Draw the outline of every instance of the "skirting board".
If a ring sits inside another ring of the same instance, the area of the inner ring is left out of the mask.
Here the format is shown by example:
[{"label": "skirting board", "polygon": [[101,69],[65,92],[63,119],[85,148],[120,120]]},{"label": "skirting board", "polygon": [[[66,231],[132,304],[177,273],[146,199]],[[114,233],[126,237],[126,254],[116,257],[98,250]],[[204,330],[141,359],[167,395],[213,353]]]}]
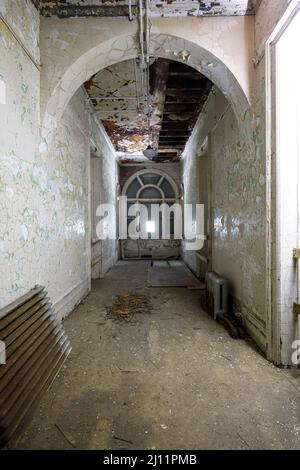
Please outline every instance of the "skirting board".
[{"label": "skirting board", "polygon": [[88,277],[86,280],[82,281],[72,288],[68,293],[63,296],[56,302],[55,302],[53,306],[57,315],[57,319],[61,321],[69,315],[73,310],[80,302],[84,298],[87,296],[90,290],[90,283]]},{"label": "skirting board", "polygon": [[264,354],[266,353],[267,346],[266,337],[266,326],[263,320],[258,318],[251,312],[247,309],[242,309],[242,314],[244,322],[244,325],[249,334]]}]

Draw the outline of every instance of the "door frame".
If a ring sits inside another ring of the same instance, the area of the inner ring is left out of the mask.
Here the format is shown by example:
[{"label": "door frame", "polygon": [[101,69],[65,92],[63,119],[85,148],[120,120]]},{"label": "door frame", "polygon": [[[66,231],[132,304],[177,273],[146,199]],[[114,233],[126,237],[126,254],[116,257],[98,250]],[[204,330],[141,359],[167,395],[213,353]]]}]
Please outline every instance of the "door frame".
[{"label": "door frame", "polygon": [[280,219],[280,215],[277,209],[278,182],[277,171],[278,162],[277,143],[277,127],[276,60],[276,46],[279,40],[296,15],[300,10],[300,0],[292,0],[273,31],[266,43],[265,49],[266,65],[266,269],[267,278],[266,283],[267,335],[267,358],[277,365],[282,365],[281,354],[281,312],[279,307],[280,301],[280,287],[281,279],[279,279],[277,274],[280,261],[279,240],[278,228]]}]

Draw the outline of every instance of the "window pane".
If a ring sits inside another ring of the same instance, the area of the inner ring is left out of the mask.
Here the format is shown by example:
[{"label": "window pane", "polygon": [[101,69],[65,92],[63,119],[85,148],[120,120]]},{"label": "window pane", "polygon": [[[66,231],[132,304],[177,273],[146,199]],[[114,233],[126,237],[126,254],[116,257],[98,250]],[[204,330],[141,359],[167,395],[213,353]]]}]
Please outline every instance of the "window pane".
[{"label": "window pane", "polygon": [[154,174],[148,173],[147,174],[143,174],[141,177],[141,179],[145,185],[151,184],[156,185],[157,185],[161,177],[162,176]]},{"label": "window pane", "polygon": [[162,191],[164,192],[165,198],[175,198],[175,193],[170,183],[165,179],[164,179],[160,187],[161,187]]},{"label": "window pane", "polygon": [[130,198],[135,198],[136,196],[137,191],[140,189],[140,184],[138,180],[136,178],[129,186],[127,190],[127,197]]},{"label": "window pane", "polygon": [[151,187],[149,187],[142,190],[139,196],[140,199],[161,199],[161,194],[159,190],[155,188]]}]

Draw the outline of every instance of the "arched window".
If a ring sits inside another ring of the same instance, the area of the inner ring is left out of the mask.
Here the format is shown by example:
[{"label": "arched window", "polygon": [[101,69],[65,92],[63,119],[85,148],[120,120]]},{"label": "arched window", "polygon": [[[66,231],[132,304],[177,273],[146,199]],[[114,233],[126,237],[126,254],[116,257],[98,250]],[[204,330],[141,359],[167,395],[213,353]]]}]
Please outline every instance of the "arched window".
[{"label": "arched window", "polygon": [[[159,227],[154,228],[151,219],[151,204],[156,204],[160,205],[164,203],[171,207],[179,198],[179,193],[177,185],[170,176],[159,170],[150,169],[148,170],[141,170],[137,172],[129,178],[124,186],[122,193],[127,199],[128,208],[134,204],[141,203],[147,208],[149,225],[149,238],[151,238],[151,233],[156,230],[159,235],[159,238],[162,238],[162,225],[161,214],[160,216]],[[174,215],[171,211],[170,216],[170,235],[174,235]],[[133,216],[128,216],[127,221],[127,226],[135,217]]]}]

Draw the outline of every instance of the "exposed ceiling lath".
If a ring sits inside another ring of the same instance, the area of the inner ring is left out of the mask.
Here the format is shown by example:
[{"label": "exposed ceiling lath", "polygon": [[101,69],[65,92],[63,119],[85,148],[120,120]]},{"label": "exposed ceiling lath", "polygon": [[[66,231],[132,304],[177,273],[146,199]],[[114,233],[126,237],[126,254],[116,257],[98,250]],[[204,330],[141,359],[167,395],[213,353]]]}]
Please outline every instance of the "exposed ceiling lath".
[{"label": "exposed ceiling lath", "polygon": [[150,142],[158,151],[158,159],[171,160],[177,160],[182,152],[211,89],[212,83],[205,77],[193,68],[181,63],[164,59],[151,59],[150,74],[150,134],[148,123],[148,104],[144,73],[135,60],[130,60],[119,63],[102,70],[85,83],[85,88],[99,120],[101,120],[115,148],[127,158],[136,155],[140,155]]},{"label": "exposed ceiling lath", "polygon": [[141,71],[134,60],[129,60],[114,65],[102,70],[85,83],[85,88],[94,107],[97,116],[102,122],[111,140],[117,151],[128,153],[141,152],[147,145],[149,138],[148,134],[147,115],[147,103],[145,97],[145,92],[142,88],[143,81],[141,75]]},{"label": "exposed ceiling lath", "polygon": [[159,152],[162,153],[168,150],[175,150],[180,154],[183,150],[199,115],[207,99],[212,87],[212,83],[205,77],[194,69],[182,63],[170,61],[163,116],[159,133]]},{"label": "exposed ceiling lath", "polygon": [[[150,16],[228,16],[242,16],[254,14],[256,5],[261,0],[221,0],[217,1],[199,0],[149,0]],[[129,4],[128,0],[52,0],[40,0],[40,6],[41,14],[45,16],[51,16],[55,15],[61,18],[74,17],[108,17],[129,16]],[[138,14],[138,0],[132,0],[132,13],[134,17]]]}]

